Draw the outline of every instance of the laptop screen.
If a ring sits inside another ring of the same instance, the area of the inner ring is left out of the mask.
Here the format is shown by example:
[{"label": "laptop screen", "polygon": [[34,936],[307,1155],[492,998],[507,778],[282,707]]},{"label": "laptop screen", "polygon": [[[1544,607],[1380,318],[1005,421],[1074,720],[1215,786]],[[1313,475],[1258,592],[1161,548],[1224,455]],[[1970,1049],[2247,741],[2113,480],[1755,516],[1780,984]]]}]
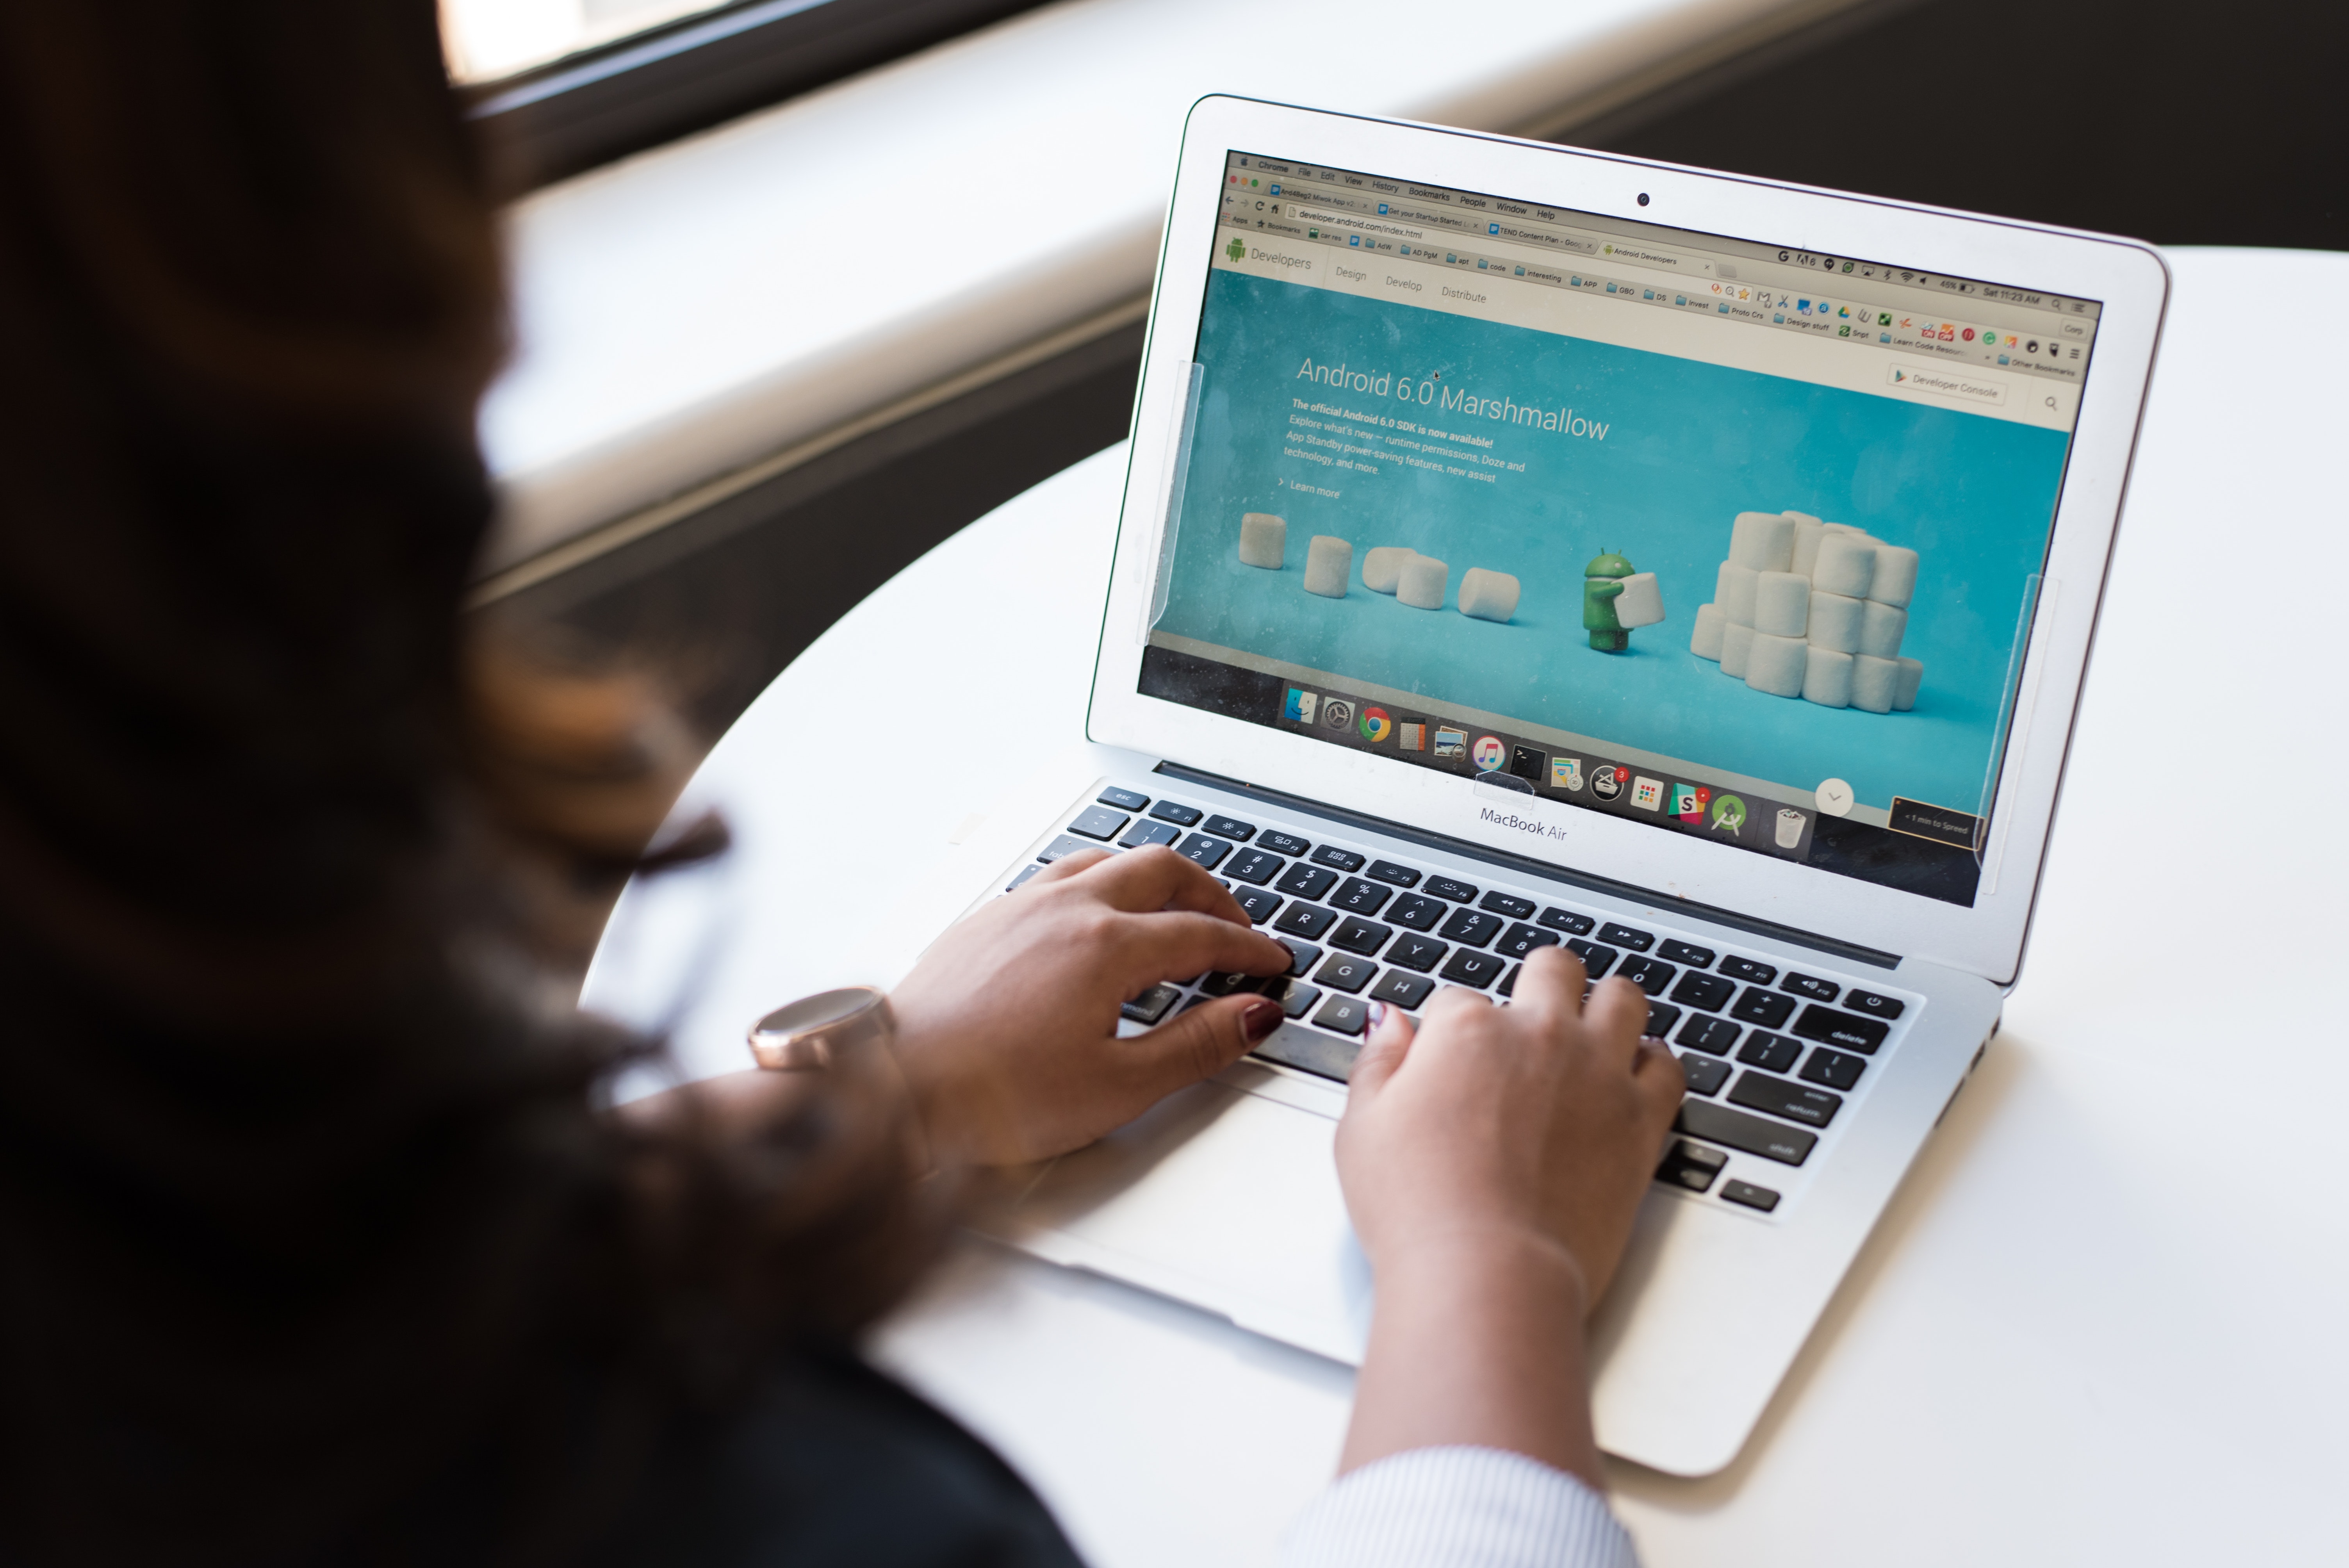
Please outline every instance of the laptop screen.
[{"label": "laptop screen", "polygon": [[1226,174],[1140,688],[1148,695],[1487,784],[1554,801],[1964,905],[1973,901],[1998,769],[2098,317],[2097,303],[1783,245],[1655,227],[1398,178],[1233,152]]}]

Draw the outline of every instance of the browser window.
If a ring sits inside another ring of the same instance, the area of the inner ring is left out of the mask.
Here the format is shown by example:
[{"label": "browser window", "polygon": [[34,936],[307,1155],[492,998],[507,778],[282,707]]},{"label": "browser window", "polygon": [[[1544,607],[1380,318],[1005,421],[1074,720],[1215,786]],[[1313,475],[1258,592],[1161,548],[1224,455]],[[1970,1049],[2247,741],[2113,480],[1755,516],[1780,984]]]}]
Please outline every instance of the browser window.
[{"label": "browser window", "polygon": [[1544,835],[1557,807],[1594,810],[1961,904],[1971,904],[2099,308],[2095,302],[1760,241],[1711,236],[1380,175],[1231,153],[1141,686],[1144,693],[1476,780],[1492,820]]}]

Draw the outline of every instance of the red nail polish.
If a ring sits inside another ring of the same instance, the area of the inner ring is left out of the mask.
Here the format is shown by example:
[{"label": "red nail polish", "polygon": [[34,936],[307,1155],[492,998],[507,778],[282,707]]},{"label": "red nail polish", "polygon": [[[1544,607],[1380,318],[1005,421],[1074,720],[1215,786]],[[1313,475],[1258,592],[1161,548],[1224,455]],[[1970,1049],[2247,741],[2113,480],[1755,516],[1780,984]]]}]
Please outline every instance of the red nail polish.
[{"label": "red nail polish", "polygon": [[1259,1043],[1278,1029],[1283,1019],[1283,1009],[1279,1005],[1269,1000],[1260,1000],[1252,1004],[1244,1013],[1242,1021],[1245,1037],[1250,1044]]}]

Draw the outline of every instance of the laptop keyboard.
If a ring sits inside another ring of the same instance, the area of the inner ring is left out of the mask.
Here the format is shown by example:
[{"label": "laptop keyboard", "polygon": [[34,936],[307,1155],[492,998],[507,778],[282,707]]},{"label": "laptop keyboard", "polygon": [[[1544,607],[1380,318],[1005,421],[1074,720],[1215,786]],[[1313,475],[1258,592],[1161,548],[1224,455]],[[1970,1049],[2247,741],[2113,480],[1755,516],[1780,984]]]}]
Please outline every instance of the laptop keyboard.
[{"label": "laptop keyboard", "polygon": [[1908,1004],[1847,978],[1725,949],[1716,936],[1692,941],[1543,894],[1468,881],[1288,827],[1247,820],[1137,789],[1111,786],[1069,820],[1005,886],[1011,892],[1052,861],[1081,849],[1129,849],[1164,843],[1216,875],[1252,921],[1289,948],[1292,965],[1283,976],[1213,974],[1153,986],[1123,1007],[1130,1023],[1151,1026],[1192,1006],[1244,991],[1278,998],[1291,1023],[1258,1047],[1257,1057],[1338,1082],[1348,1077],[1374,1000],[1416,1015],[1440,988],[1465,986],[1506,1004],[1524,959],[1537,947],[1562,944],[1580,956],[1593,983],[1612,974],[1632,980],[1649,997],[1646,1034],[1672,1046],[1689,1087],[1658,1181],[1764,1213],[1778,1208],[1787,1176],[1809,1163],[1825,1134],[1895,1034]]}]

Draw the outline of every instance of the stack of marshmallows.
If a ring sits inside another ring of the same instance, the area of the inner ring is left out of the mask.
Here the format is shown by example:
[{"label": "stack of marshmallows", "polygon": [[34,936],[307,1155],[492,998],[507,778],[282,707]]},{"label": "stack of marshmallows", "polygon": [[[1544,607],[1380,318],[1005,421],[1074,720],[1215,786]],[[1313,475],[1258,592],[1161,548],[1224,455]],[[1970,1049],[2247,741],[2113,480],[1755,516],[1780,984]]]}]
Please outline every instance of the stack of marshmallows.
[{"label": "stack of marshmallows", "polygon": [[1744,512],[1734,520],[1729,559],[1719,568],[1715,599],[1697,611],[1691,651],[1756,690],[1833,707],[1853,707],[1878,714],[1913,708],[1921,681],[1923,665],[1899,654],[1918,573],[1918,552],[1873,539],[1862,530],[1798,513]]}]

